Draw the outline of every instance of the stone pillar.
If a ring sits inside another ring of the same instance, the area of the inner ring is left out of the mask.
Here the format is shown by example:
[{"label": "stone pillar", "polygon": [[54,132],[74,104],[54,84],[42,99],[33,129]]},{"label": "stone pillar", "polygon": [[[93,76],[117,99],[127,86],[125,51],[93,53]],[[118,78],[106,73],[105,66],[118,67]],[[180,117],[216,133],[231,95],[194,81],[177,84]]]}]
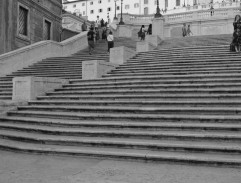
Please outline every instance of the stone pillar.
[{"label": "stone pillar", "polygon": [[152,24],[152,35],[154,35],[158,36],[162,39],[164,39],[164,18],[162,17],[158,18],[154,18]]},{"label": "stone pillar", "polygon": [[161,38],[157,35],[146,35],[146,41],[152,45],[157,47],[161,42]]},{"label": "stone pillar", "polygon": [[111,63],[101,60],[92,60],[90,61],[83,61],[82,64],[82,79],[87,79],[85,80],[100,78],[105,74],[113,69],[119,65]]},{"label": "stone pillar", "polygon": [[131,26],[127,25],[118,25],[118,37],[126,37],[131,38],[132,36],[132,30]]},{"label": "stone pillar", "polygon": [[155,46],[148,42],[144,41],[139,41],[141,42],[137,42],[136,49],[137,53],[142,52],[147,52],[155,49],[156,46]]},{"label": "stone pillar", "polygon": [[54,89],[59,88],[64,84],[67,84],[69,81],[65,79],[56,78],[46,77],[35,77],[29,76],[27,77],[17,77],[13,78],[13,93],[12,100],[15,101],[21,101],[21,102],[34,100],[38,97],[37,96],[43,95],[47,92],[53,91]]},{"label": "stone pillar", "polygon": [[133,50],[127,47],[121,46],[122,47],[118,47],[112,48],[110,50],[110,63],[118,64],[119,65],[124,63],[127,62],[128,59],[131,58],[136,55],[136,51]]}]

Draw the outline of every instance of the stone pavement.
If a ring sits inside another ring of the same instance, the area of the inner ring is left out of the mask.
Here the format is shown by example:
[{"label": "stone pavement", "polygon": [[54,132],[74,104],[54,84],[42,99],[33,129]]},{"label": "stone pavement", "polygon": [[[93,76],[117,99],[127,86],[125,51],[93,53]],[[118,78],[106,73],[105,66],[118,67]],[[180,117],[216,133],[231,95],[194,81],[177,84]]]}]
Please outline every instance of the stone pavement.
[{"label": "stone pavement", "polygon": [[10,152],[0,151],[0,183],[228,183],[226,182],[235,183],[241,183],[241,168],[221,168],[202,166],[178,165],[162,163],[152,163],[134,162],[122,161],[80,158],[57,156],[52,156],[23,154],[19,154]]}]

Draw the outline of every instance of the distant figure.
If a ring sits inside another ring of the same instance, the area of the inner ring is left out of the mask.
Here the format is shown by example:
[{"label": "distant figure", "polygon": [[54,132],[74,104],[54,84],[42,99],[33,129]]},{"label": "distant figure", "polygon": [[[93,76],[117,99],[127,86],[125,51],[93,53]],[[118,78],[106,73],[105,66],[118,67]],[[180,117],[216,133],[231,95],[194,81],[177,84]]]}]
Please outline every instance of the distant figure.
[{"label": "distant figure", "polygon": [[112,31],[110,31],[108,37],[107,35],[108,49],[108,54],[110,52],[110,48],[113,48],[114,46],[114,35],[113,37]]},{"label": "distant figure", "polygon": [[212,17],[214,14],[214,12],[213,3],[210,3],[210,11]]},{"label": "distant figure", "polygon": [[102,36],[102,40],[106,40],[107,38],[107,32],[106,27],[103,27]]},{"label": "distant figure", "polygon": [[84,22],[81,27],[81,28],[83,32],[86,31],[87,31],[87,26],[85,20]]},{"label": "distant figure", "polygon": [[95,28],[91,27],[87,34],[88,39],[89,51],[90,56],[91,55],[93,50],[94,50],[95,46],[94,40],[95,38],[95,34],[94,29]]},{"label": "distant figure", "polygon": [[193,36],[193,34],[190,28],[190,25],[188,25],[187,32],[187,36],[191,36],[191,33]]},{"label": "distant figure", "polygon": [[99,28],[98,30],[98,28],[95,28],[96,40],[97,42],[100,38]]},{"label": "distant figure", "polygon": [[187,32],[186,25],[184,22],[182,29],[182,33],[183,37],[186,37],[187,36]]},{"label": "distant figure", "polygon": [[147,33],[148,35],[152,35],[152,24],[150,24],[148,28]]},{"label": "distant figure", "polygon": [[143,40],[144,41],[145,40],[145,36],[146,32],[145,27],[146,26],[142,25],[138,34],[142,41]]},{"label": "distant figure", "polygon": [[240,46],[241,44],[241,17],[240,15],[236,15],[233,23],[234,31],[233,35],[233,39],[230,45],[230,51],[236,52],[240,52],[241,48]]}]

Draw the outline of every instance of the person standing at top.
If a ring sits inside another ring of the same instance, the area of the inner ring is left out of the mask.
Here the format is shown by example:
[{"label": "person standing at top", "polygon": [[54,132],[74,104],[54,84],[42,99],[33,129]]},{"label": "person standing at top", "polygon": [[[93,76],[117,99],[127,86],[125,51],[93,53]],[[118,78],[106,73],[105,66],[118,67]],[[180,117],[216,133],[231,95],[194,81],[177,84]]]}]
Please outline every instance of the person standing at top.
[{"label": "person standing at top", "polygon": [[87,31],[87,26],[85,20],[81,27],[82,31],[82,32]]},{"label": "person standing at top", "polygon": [[146,32],[145,27],[143,24],[140,29],[139,34],[141,38],[141,40],[145,41],[143,40],[145,40],[145,36]]},{"label": "person standing at top", "polygon": [[184,22],[182,29],[182,36],[185,37],[187,36],[187,32],[186,25]]},{"label": "person standing at top", "polygon": [[95,45],[94,41],[95,39],[95,34],[94,29],[95,28],[91,27],[87,34],[89,49],[89,53],[91,56],[93,49],[94,51]]},{"label": "person standing at top", "polygon": [[108,52],[107,50],[108,54],[110,52],[110,48],[113,48],[114,46],[114,37],[112,33],[112,31],[110,31],[108,37],[107,35],[108,48]]},{"label": "person standing at top", "polygon": [[152,35],[152,24],[150,24],[148,28],[147,33],[148,35]]},{"label": "person standing at top", "polygon": [[191,33],[193,36],[193,34],[190,28],[190,25],[188,25],[187,32],[187,36],[191,36]]}]

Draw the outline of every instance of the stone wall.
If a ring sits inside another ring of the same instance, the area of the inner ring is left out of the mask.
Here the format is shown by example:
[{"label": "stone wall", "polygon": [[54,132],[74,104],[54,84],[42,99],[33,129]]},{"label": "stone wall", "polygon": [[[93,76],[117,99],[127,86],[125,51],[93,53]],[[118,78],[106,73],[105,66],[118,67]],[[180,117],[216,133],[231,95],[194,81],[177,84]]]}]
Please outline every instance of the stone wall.
[{"label": "stone wall", "polygon": [[[62,7],[61,0],[0,0],[0,40],[2,45],[0,48],[0,54],[8,52],[31,44],[37,42],[44,40],[43,36],[43,32],[44,20],[51,22],[51,40],[58,41],[60,40],[61,25],[61,21]],[[28,9],[29,13],[28,20],[28,35],[24,38],[18,35],[18,21],[19,17],[18,9],[19,11],[19,6],[23,6],[24,8]]]}]

